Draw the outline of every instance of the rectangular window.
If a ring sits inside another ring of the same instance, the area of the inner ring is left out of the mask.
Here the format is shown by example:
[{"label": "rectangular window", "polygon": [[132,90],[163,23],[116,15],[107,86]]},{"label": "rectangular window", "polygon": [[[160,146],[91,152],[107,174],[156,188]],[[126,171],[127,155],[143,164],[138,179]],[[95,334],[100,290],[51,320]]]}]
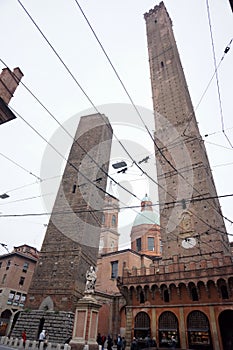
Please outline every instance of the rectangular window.
[{"label": "rectangular window", "polygon": [[25,262],[23,266],[23,270],[22,271],[26,273],[28,269],[29,265],[29,263]]},{"label": "rectangular window", "polygon": [[2,266],[2,262],[0,262],[0,269]]},{"label": "rectangular window", "polygon": [[26,299],[26,294],[22,294],[21,297],[19,306],[21,307],[25,307],[24,306]]},{"label": "rectangular window", "polygon": [[137,238],[139,239],[136,239],[136,251],[141,251],[141,238]]},{"label": "rectangular window", "polygon": [[13,300],[15,295],[15,292],[14,291],[10,291],[8,298],[9,300]]},{"label": "rectangular window", "polygon": [[118,277],[118,261],[115,261],[111,262],[111,278],[114,279]]},{"label": "rectangular window", "polygon": [[148,237],[148,250],[150,251],[154,251],[155,250],[154,243],[154,237]]},{"label": "rectangular window", "polygon": [[13,303],[13,300],[15,296],[15,292],[14,291],[10,291],[8,298],[8,300],[7,304],[10,305]]},{"label": "rectangular window", "polygon": [[25,280],[25,277],[20,277],[19,284],[19,285],[23,285]]}]

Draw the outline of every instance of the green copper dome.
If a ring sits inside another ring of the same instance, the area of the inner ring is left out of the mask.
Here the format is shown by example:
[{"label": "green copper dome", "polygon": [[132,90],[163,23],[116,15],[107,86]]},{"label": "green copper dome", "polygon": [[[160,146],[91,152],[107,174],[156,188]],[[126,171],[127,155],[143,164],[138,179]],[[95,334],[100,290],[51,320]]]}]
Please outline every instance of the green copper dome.
[{"label": "green copper dome", "polygon": [[159,225],[159,219],[156,213],[153,212],[152,202],[151,202],[150,198],[146,194],[144,198],[142,199],[141,204],[141,212],[137,214],[133,224],[133,227],[140,225],[148,224],[152,225],[156,224]]},{"label": "green copper dome", "polygon": [[134,221],[133,226],[134,227],[139,225],[148,224],[152,225],[155,224],[159,225],[159,220],[157,214],[152,211],[143,210],[145,211],[138,213]]}]

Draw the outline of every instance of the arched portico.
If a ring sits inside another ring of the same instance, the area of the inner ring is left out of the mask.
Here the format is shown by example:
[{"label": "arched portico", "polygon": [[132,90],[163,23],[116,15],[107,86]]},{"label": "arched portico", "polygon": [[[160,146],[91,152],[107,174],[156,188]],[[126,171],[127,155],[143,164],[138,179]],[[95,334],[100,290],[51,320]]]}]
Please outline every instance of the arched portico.
[{"label": "arched portico", "polygon": [[136,314],[138,315],[135,316],[134,325],[134,336],[139,339],[144,339],[149,336],[150,336],[151,331],[150,326],[150,319],[149,315],[145,312],[142,311]]},{"label": "arched portico", "polygon": [[187,319],[187,324],[188,338],[189,348],[193,349],[202,350],[213,350],[209,322],[208,317],[202,312],[198,310],[197,310],[190,312]]},{"label": "arched portico", "polygon": [[224,350],[229,350],[233,349],[233,310],[224,310],[219,316],[219,326],[221,334],[222,343]]},{"label": "arched portico", "polygon": [[3,311],[0,316],[0,336],[8,335],[7,334],[7,330],[10,323],[11,318],[12,314],[11,310],[7,309]]},{"label": "arched portico", "polygon": [[181,347],[180,346],[179,333],[179,329],[178,320],[176,316],[173,312],[167,311],[166,311],[161,314],[159,318],[158,324],[159,330],[158,328],[159,334],[159,346],[161,347],[165,347],[165,348],[169,347],[171,341],[171,337],[174,336],[177,342],[177,348]]}]

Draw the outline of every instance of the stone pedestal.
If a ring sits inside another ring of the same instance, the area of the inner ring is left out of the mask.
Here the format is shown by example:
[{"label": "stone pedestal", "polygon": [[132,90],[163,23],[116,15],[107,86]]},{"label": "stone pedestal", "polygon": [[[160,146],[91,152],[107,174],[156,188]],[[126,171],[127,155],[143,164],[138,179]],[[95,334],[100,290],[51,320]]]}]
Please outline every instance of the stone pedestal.
[{"label": "stone pedestal", "polygon": [[69,344],[72,350],[83,350],[85,345],[85,350],[98,350],[98,345],[96,341],[97,336],[98,322],[98,318],[99,308],[102,306],[96,300],[92,294],[86,294],[83,298],[79,300],[75,313],[75,318],[74,323],[73,334],[72,339]]}]

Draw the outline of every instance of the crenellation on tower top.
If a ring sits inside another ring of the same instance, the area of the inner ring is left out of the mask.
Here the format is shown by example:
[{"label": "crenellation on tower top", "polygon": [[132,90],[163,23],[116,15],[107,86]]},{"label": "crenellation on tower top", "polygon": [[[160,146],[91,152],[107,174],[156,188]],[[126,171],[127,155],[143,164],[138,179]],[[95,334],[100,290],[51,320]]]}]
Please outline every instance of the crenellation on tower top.
[{"label": "crenellation on tower top", "polygon": [[155,5],[154,8],[149,10],[149,12],[147,12],[144,14],[144,18],[146,21],[149,17],[153,17],[155,19],[158,14],[161,10],[165,12],[172,26],[172,22],[170,17],[165,6],[163,1],[162,1],[158,4],[160,5]]}]

